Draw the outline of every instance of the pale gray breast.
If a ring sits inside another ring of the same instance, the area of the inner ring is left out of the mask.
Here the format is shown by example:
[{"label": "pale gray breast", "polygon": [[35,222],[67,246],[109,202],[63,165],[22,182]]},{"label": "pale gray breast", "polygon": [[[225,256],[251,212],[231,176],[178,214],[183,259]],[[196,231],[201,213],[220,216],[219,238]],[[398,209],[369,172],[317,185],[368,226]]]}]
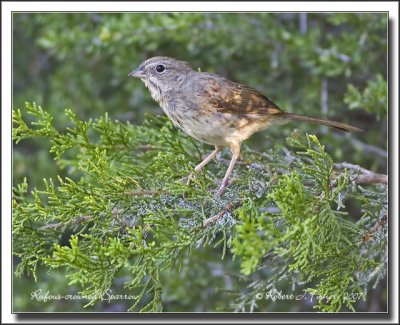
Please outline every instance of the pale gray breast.
[{"label": "pale gray breast", "polygon": [[233,114],[225,113],[221,113],[217,111],[210,105],[204,95],[204,90],[202,87],[202,80],[198,83],[196,78],[192,78],[191,80],[178,90],[169,93],[165,96],[165,100],[161,100],[160,104],[164,111],[174,124],[181,129],[187,134],[202,142],[214,145],[228,145],[227,137],[231,134],[247,124],[247,120]]}]

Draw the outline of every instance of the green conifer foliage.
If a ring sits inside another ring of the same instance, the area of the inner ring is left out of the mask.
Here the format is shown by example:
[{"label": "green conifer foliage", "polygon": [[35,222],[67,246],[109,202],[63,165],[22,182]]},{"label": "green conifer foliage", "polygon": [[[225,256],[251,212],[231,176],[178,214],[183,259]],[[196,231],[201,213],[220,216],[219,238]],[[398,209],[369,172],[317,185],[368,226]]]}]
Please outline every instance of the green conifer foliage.
[{"label": "green conifer foliage", "polygon": [[[33,103],[25,103],[29,118],[18,109],[13,113],[14,128],[13,137],[16,142],[41,137],[50,142],[50,151],[57,165],[68,172],[69,176],[46,179],[29,193],[27,180],[14,187],[13,210],[13,252],[20,260],[16,272],[19,276],[25,273],[36,275],[38,266],[55,273],[57,268],[65,272],[70,286],[78,286],[81,294],[88,297],[86,307],[90,310],[113,286],[122,273],[124,290],[136,298],[130,301],[129,311],[161,311],[171,295],[171,279],[187,272],[187,260],[204,250],[218,254],[218,259],[208,258],[219,261],[242,285],[226,289],[226,304],[217,306],[222,310],[263,310],[265,302],[256,297],[288,282],[303,295],[320,297],[314,306],[317,310],[329,312],[356,309],[357,303],[366,297],[368,289],[386,277],[387,259],[387,184],[366,184],[362,183],[363,170],[355,168],[342,168],[334,162],[316,136],[294,132],[287,142],[288,147],[271,148],[268,152],[258,152],[244,146],[241,160],[234,172],[234,181],[220,199],[212,193],[226,170],[225,153],[196,177],[190,188],[185,181],[195,165],[209,149],[175,129],[165,117],[148,117],[143,125],[135,126],[110,119],[107,114],[97,119],[82,121],[70,109],[64,112],[70,121],[69,126],[62,130],[55,128],[50,113]],[[198,267],[189,279],[194,284],[202,269]]]}]

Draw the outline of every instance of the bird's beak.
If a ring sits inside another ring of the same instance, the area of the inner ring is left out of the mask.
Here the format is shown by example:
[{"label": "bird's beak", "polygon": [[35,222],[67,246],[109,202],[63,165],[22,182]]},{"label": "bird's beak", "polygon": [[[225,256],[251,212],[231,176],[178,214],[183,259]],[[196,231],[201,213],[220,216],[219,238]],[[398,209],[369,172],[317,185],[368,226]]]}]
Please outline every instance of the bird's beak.
[{"label": "bird's beak", "polygon": [[128,74],[129,77],[141,78],[144,77],[144,73],[143,72],[140,68],[137,68],[135,69]]}]

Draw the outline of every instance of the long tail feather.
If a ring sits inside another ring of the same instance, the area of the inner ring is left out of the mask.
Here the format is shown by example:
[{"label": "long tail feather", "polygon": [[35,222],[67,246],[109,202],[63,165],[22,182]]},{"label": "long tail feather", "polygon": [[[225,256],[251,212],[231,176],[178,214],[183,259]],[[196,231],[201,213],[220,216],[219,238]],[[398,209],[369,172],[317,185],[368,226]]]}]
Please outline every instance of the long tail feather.
[{"label": "long tail feather", "polygon": [[310,122],[310,123],[326,125],[332,127],[345,131],[350,132],[362,132],[363,130],[361,129],[345,123],[330,120],[311,117],[302,115],[287,113],[285,113],[285,118],[289,120],[300,121]]}]

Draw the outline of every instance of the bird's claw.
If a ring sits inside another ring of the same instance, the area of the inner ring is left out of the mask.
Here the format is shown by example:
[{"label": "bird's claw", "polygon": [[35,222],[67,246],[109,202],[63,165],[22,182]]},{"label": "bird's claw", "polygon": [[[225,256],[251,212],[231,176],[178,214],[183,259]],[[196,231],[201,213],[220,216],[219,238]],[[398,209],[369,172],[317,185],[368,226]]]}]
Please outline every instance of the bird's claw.
[{"label": "bird's claw", "polygon": [[226,188],[233,182],[233,179],[229,179],[231,180],[223,181],[219,189],[216,191],[215,196],[220,197],[221,197],[223,193],[224,193]]},{"label": "bird's claw", "polygon": [[[215,196],[220,197],[221,197],[227,187],[233,182],[233,178],[230,179],[222,182],[222,183],[218,190],[212,190],[212,192],[215,192]],[[187,177],[186,185],[189,186],[190,186],[192,181],[196,178],[196,174],[201,171],[195,169],[194,171],[190,173]]]},{"label": "bird's claw", "polygon": [[186,185],[189,186],[190,186],[191,182],[196,178],[196,175],[198,171],[194,170],[194,171],[190,173],[187,177]]}]

